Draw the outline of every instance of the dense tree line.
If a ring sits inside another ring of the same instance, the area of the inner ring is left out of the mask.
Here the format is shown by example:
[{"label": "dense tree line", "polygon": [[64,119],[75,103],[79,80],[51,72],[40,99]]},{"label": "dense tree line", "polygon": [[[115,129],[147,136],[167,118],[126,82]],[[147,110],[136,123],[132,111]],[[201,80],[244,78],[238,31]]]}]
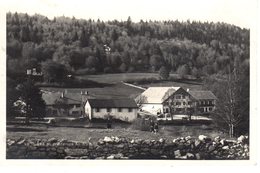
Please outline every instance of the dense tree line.
[{"label": "dense tree line", "polygon": [[132,22],[130,17],[125,21],[119,21],[115,20],[106,22],[99,20],[95,21],[91,19],[87,20],[63,17],[57,17],[52,20],[40,15],[36,15],[30,16],[26,14],[7,13],[7,58],[8,74],[25,73],[26,68],[36,67],[40,70],[52,62],[60,64],[59,68],[64,69],[69,72],[77,74],[111,73],[116,72],[153,72],[158,71],[162,67],[166,67],[169,71],[179,73],[182,75],[191,74],[198,77],[203,75],[222,74],[227,74],[231,63],[231,69],[236,57],[241,64],[249,64],[249,30],[240,28],[236,26],[224,23],[212,23],[168,21],[148,21]]}]

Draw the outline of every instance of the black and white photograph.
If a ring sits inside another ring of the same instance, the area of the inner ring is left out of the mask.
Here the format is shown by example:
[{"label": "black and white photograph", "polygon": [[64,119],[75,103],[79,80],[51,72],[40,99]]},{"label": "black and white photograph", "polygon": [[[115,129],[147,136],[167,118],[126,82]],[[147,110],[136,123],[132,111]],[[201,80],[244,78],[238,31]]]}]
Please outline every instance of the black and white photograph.
[{"label": "black and white photograph", "polygon": [[76,0],[70,1],[48,0],[21,1],[11,0],[3,6],[4,25],[3,25],[5,46],[1,47],[5,64],[2,83],[5,83],[3,98],[5,105],[0,107],[6,111],[0,116],[4,117],[5,135],[5,160],[12,160],[126,160],[130,161],[139,160],[181,161],[206,160],[238,160],[248,161],[252,159],[251,140],[255,134],[252,129],[255,115],[251,111],[252,92],[250,83],[253,78],[251,73],[256,66],[252,61],[252,33],[257,1],[250,2],[243,0],[220,0],[172,1],[168,0],[154,1],[143,0],[137,1],[102,0],[84,1]]}]

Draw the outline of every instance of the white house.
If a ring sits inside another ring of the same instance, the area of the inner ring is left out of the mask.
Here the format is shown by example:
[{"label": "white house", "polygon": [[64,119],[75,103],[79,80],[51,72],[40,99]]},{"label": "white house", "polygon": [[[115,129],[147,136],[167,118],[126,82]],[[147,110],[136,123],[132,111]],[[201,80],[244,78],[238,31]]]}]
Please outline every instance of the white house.
[{"label": "white house", "polygon": [[161,113],[165,112],[164,109],[164,101],[166,100],[179,89],[181,88],[179,87],[149,87],[149,88],[136,98],[136,102],[141,104],[140,105],[141,110],[146,111],[154,115],[158,115],[156,114]]},{"label": "white house", "polygon": [[85,114],[90,120],[94,118],[106,119],[108,117],[106,116],[111,116],[115,119],[119,119],[123,121],[130,122],[131,122],[137,118],[137,109],[138,109],[137,105],[133,99],[87,99],[85,106]]}]

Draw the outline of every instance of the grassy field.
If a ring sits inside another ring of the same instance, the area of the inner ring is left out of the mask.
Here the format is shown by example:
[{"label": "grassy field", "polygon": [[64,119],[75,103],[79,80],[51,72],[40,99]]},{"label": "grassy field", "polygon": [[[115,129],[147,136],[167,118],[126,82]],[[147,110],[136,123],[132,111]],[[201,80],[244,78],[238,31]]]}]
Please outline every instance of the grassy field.
[{"label": "grassy field", "polygon": [[[114,74],[107,74],[91,75],[87,75],[81,76],[78,78],[88,79],[97,82],[112,84],[118,83],[119,82],[131,79],[151,78],[157,78],[158,80],[159,76],[158,73],[116,73]],[[171,76],[176,76],[173,74],[171,74]]]},{"label": "grassy field", "polygon": [[118,127],[118,126],[114,124],[112,129],[105,129],[105,125],[101,128],[88,128],[56,127],[50,127],[48,128],[44,126],[39,127],[39,126],[30,127],[24,126],[10,126],[12,125],[7,126],[7,138],[12,138],[16,139],[21,137],[30,138],[39,138],[48,139],[54,137],[60,139],[65,139],[79,141],[91,141],[95,143],[98,139],[103,138],[106,136],[110,136],[125,137],[133,139],[139,138],[142,139],[153,139],[157,140],[161,138],[168,139],[166,140],[171,140],[178,137],[184,137],[189,136],[197,138],[201,134],[206,135],[210,137],[214,137],[218,136],[222,137],[226,137],[226,135],[220,132],[209,126],[202,125],[198,125],[186,126],[182,125],[178,126],[162,125],[159,128],[159,133],[155,134],[147,131],[141,131],[132,129],[131,125],[123,127],[122,126]]},{"label": "grassy field", "polygon": [[[146,78],[154,78],[159,79],[159,77],[158,73],[119,73],[117,74],[108,74],[92,75],[78,76],[80,77],[78,78],[91,80],[97,82],[111,84],[115,84],[119,83],[123,81],[130,80],[136,80]],[[164,81],[148,84],[139,85],[146,88],[152,86],[169,86],[182,87],[185,89],[190,88],[188,89],[195,90],[201,90],[201,83],[195,81],[187,80],[178,80],[174,81]],[[178,78],[178,75],[174,74],[170,74],[170,77]]]}]

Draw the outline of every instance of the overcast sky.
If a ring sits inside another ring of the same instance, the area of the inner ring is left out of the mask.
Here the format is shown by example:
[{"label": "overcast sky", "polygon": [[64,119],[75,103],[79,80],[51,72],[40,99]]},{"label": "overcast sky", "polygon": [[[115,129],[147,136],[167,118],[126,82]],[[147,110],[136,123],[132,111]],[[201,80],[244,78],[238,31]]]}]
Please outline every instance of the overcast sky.
[{"label": "overcast sky", "polygon": [[140,19],[149,20],[149,19],[156,20],[176,20],[185,21],[188,19],[198,21],[203,21],[224,22],[236,25],[245,28],[249,28],[254,18],[254,11],[256,8],[256,0],[66,0],[6,0],[4,6],[6,11],[16,12],[22,12],[30,14],[38,13],[52,18],[55,16],[61,16],[63,15],[69,17],[75,16],[77,18],[92,19],[111,20],[115,19],[120,20],[126,20],[129,15],[133,21],[140,21]]}]

